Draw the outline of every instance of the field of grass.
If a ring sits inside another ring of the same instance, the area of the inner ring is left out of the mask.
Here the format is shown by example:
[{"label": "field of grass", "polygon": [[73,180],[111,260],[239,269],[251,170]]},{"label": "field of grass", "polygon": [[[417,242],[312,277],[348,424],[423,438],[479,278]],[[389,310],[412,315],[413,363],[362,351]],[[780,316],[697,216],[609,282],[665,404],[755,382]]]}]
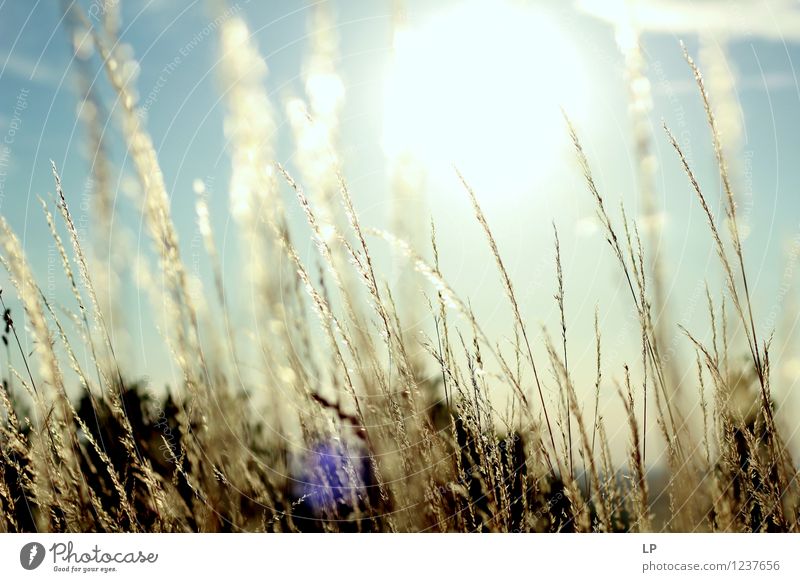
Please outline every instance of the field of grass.
[{"label": "field of grass", "polygon": [[[93,166],[96,202],[92,236],[101,242],[86,249],[71,213],[75,193],[64,191],[54,163],[55,197],[41,203],[59,258],[61,283],[72,289],[72,305],[55,305],[35,276],[13,225],[0,217],[0,257],[14,287],[1,290],[6,368],[0,395],[0,532],[183,532],[192,531],[456,532],[799,531],[797,468],[786,447],[771,393],[770,338],[758,334],[733,190],[713,108],[701,74],[688,52],[684,55],[706,113],[724,195],[724,221],[714,215],[677,140],[666,126],[664,134],[696,195],[696,212],[704,216],[725,279],[724,295],[706,295],[713,340],[705,343],[685,330],[685,344],[697,357],[683,365],[694,369],[695,392],[677,399],[677,375],[663,355],[665,333],[678,327],[660,310],[663,292],[658,263],[635,221],[609,204],[593,177],[592,161],[581,146],[581,129],[564,114],[564,131],[570,136],[608,248],[627,284],[628,297],[638,317],[640,352],[630,354],[630,368],[607,369],[597,317],[595,380],[590,390],[577,389],[569,357],[569,289],[565,289],[558,230],[553,231],[552,288],[562,326],[549,332],[523,317],[516,289],[490,224],[468,180],[458,174],[491,253],[514,323],[498,337],[490,336],[469,302],[448,284],[446,259],[439,256],[435,224],[419,226],[425,249],[364,223],[333,153],[307,195],[302,181],[274,161],[266,136],[274,123],[262,79],[264,65],[242,19],[233,15],[219,24],[232,164],[232,217],[244,251],[236,278],[223,268],[202,183],[197,185],[196,219],[213,281],[198,297],[190,284],[156,150],[142,120],[113,27],[93,27],[75,6],[64,21],[70,35],[99,54],[116,97],[127,149],[140,181],[142,213],[156,261],[148,274],[153,304],[168,320],[161,332],[183,382],[163,392],[145,385],[149,371],[126,368],[114,340],[118,309],[97,290],[113,288],[112,257],[110,161],[99,155]],[[426,293],[417,297],[426,325],[411,333],[396,304],[400,292],[380,277],[374,258],[374,245],[388,245],[407,260]],[[605,419],[598,411],[599,393],[613,385],[630,434],[626,463],[615,462]],[[280,190],[289,190],[307,222],[319,260],[309,265],[297,250],[307,243],[290,229]],[[249,326],[234,317],[231,305],[240,287],[250,289]],[[85,116],[91,151],[102,152],[102,130],[96,117]],[[664,468],[656,468],[644,454],[651,439],[664,445]],[[686,420],[688,407],[702,410],[701,430]],[[500,386],[513,396],[508,405],[493,398]],[[543,388],[545,378],[559,387],[556,399]],[[86,100],[101,99],[87,82]],[[242,369],[255,353],[260,366]],[[309,113],[302,123],[319,122]]]}]

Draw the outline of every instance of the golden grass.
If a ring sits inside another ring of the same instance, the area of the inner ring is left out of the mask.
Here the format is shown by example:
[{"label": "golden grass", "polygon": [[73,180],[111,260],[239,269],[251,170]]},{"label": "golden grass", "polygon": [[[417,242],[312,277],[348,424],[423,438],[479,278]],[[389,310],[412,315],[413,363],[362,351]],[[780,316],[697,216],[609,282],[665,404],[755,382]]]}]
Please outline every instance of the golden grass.
[{"label": "golden grass", "polygon": [[[727,287],[719,315],[706,288],[713,343],[705,345],[686,329],[687,345],[696,355],[698,400],[703,421],[701,438],[692,434],[676,399],[678,385],[662,354],[666,321],[657,257],[649,257],[637,228],[621,207],[620,220],[612,219],[574,125],[565,121],[607,242],[626,282],[639,324],[641,375],[604,368],[598,305],[594,316],[596,376],[588,391],[579,390],[569,363],[568,304],[558,231],[554,225],[555,300],[558,308],[560,347],[542,330],[546,361],[535,358],[536,345],[492,229],[467,179],[457,173],[492,255],[513,319],[505,349],[485,332],[480,318],[447,282],[433,224],[430,232],[432,263],[406,241],[364,225],[336,156],[337,106],[318,102],[294,120],[303,181],[313,188],[311,196],[273,157],[274,114],[262,85],[267,71],[243,20],[233,15],[220,28],[233,172],[231,209],[246,249],[238,281],[223,276],[205,193],[198,190],[197,222],[212,271],[217,304],[201,310],[193,298],[156,151],[137,110],[135,93],[119,72],[124,69],[113,22],[90,33],[85,16],[70,8],[71,30],[91,35],[120,103],[125,139],[141,183],[143,213],[158,264],[144,266],[164,277],[165,287],[149,286],[153,310],[167,314],[164,339],[181,374],[181,384],[161,396],[136,383],[144,375],[117,360],[113,316],[122,307],[107,304],[97,291],[95,259],[81,244],[55,165],[56,217],[44,200],[42,208],[76,306],[59,308],[42,293],[13,228],[0,216],[0,255],[17,294],[2,293],[8,373],[0,386],[0,531],[582,531],[798,531],[798,495],[795,468],[776,423],[770,389],[769,343],[757,337],[734,195],[708,93],[695,62],[685,53],[705,108],[724,191],[730,254],[705,196],[675,136],[665,130],[706,217]],[[408,259],[421,283],[435,294],[426,298],[431,335],[407,332],[391,287],[380,278],[372,244],[383,240]],[[615,467],[600,404],[604,378],[615,379],[629,434],[628,464]],[[109,232],[108,171],[97,115],[84,118],[99,158],[95,166],[101,244],[116,245]],[[307,221],[320,263],[313,265],[302,260],[279,195],[280,181],[287,184]],[[645,449],[653,438],[666,450],[669,474],[661,491],[653,491]],[[744,331],[751,359],[744,369],[734,371],[728,356],[731,324]],[[335,39],[316,35],[316,73],[328,75],[335,59]],[[232,323],[231,304],[240,285],[252,290],[248,325]],[[549,368],[559,389],[560,405],[546,401],[541,373]],[[504,411],[496,400],[496,387],[506,385],[511,396]],[[326,143],[307,142],[309,127],[322,128]],[[37,347],[31,354],[23,350],[22,333]],[[79,394],[70,398],[67,383],[76,378]],[[578,392],[594,394],[591,402],[581,403]],[[736,321],[729,322],[726,305],[733,305]],[[76,354],[88,352],[92,370]],[[759,399],[745,400],[755,385]],[[16,323],[24,311],[25,329]]]}]

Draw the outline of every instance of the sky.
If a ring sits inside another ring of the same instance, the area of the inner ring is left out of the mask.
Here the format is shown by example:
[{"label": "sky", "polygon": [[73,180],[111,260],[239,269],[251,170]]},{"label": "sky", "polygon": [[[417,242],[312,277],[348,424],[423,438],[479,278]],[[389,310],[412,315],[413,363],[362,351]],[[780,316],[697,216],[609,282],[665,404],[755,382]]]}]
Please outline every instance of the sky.
[{"label": "sky", "polygon": [[[573,155],[559,108],[563,107],[577,127],[599,186],[615,216],[620,202],[646,225],[639,189],[624,50],[631,29],[638,29],[651,105],[643,104],[652,145],[659,247],[664,266],[671,317],[704,338],[708,332],[703,284],[719,295],[724,288],[703,214],[660,125],[665,122],[678,137],[714,207],[721,214],[719,178],[700,97],[679,45],[682,40],[708,78],[712,100],[717,87],[726,148],[747,236],[745,247],[759,328],[791,339],[795,318],[795,269],[791,243],[800,232],[800,126],[800,88],[793,63],[800,62],[800,10],[790,1],[648,0],[627,3],[610,1],[462,0],[421,1],[331,0],[336,72],[345,90],[338,131],[342,164],[364,223],[386,229],[393,225],[392,174],[409,155],[414,167],[414,194],[403,207],[413,225],[426,234],[431,218],[436,222],[445,276],[499,336],[511,318],[491,256],[453,165],[473,184],[514,279],[528,319],[552,326],[557,321],[552,223],[560,230],[573,367],[582,382],[594,375],[593,316],[598,306],[610,368],[638,358],[637,333],[623,281],[594,218],[594,205]],[[120,38],[138,64],[137,90],[165,177],[185,259],[206,280],[210,272],[191,244],[196,235],[193,185],[201,179],[210,193],[212,221],[222,243],[226,269],[236,270],[235,226],[229,211],[230,154],[226,138],[218,39],[210,4],[197,1],[129,0],[122,2]],[[91,200],[87,198],[88,154],[77,112],[81,102],[75,79],[76,63],[58,3],[49,1],[0,0],[0,211],[20,236],[34,269],[55,296],[68,302],[67,287],[53,275],[53,251],[37,199],[54,191],[49,160],[58,165],[79,226],[91,232]],[[310,49],[309,23],[317,3],[283,0],[260,2],[240,0],[225,10],[246,21],[269,70],[264,84],[276,115],[275,157],[292,171],[299,165],[286,105],[305,96],[304,75]],[[91,77],[111,114],[106,136],[115,165],[116,217],[135,255],[148,253],[145,229],[135,204],[136,188],[119,126],[118,108],[98,60],[91,62]],[[134,366],[153,371],[158,381],[174,381],[144,295],[130,284],[121,291],[127,317],[135,323],[127,354]],[[787,403],[793,400],[796,345],[782,341],[779,391]],[[297,207],[288,206],[304,258],[315,252]],[[694,360],[675,328],[669,344],[681,362]],[[82,3],[94,23],[113,0]],[[384,273],[396,281],[405,268],[386,259]]]}]

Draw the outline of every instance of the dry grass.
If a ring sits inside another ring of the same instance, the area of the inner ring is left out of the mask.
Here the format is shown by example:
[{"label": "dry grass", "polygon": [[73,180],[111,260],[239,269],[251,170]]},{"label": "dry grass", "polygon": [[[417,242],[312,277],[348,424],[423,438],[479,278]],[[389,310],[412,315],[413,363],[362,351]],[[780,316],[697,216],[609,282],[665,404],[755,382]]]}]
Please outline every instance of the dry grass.
[{"label": "dry grass", "polygon": [[[242,19],[230,15],[220,26],[233,171],[231,209],[245,249],[240,280],[227,280],[221,268],[205,192],[198,191],[197,221],[213,276],[216,305],[199,305],[192,293],[156,152],[137,109],[112,22],[92,31],[77,8],[70,9],[71,37],[92,39],[119,100],[125,139],[141,183],[143,212],[157,263],[145,268],[162,276],[164,286],[148,285],[153,312],[166,313],[165,342],[181,376],[181,386],[153,394],[135,380],[145,375],[118,361],[115,340],[121,306],[105,303],[96,288],[113,289],[120,276],[109,256],[83,248],[57,169],[53,167],[56,213],[43,201],[44,217],[57,249],[74,306],[56,306],[42,293],[18,239],[4,219],[0,219],[1,260],[15,288],[3,294],[7,372],[0,388],[0,531],[587,531],[798,531],[798,495],[795,468],[776,423],[770,389],[770,345],[757,336],[734,195],[709,96],[695,62],[685,53],[705,108],[725,196],[729,251],[707,200],[677,140],[666,131],[706,217],[727,286],[719,314],[707,289],[713,343],[706,345],[685,329],[687,346],[696,354],[698,404],[702,413],[702,435],[693,435],[678,403],[676,377],[662,355],[665,329],[677,329],[665,316],[658,259],[647,254],[638,229],[624,213],[613,219],[573,123],[565,122],[607,241],[626,283],[638,321],[642,349],[630,357],[642,371],[604,369],[598,305],[594,320],[596,361],[595,382],[579,390],[569,360],[568,298],[558,234],[554,224],[554,295],[560,318],[558,348],[546,329],[533,336],[495,236],[468,181],[458,173],[493,257],[513,318],[505,347],[485,333],[480,316],[450,286],[431,224],[431,262],[405,240],[364,226],[336,156],[337,105],[314,100],[314,67],[309,68],[310,108],[295,104],[292,126],[298,141],[301,182],[274,163],[270,136],[275,120],[262,82],[268,72]],[[427,294],[427,333],[409,334],[391,288],[379,275],[373,245],[386,243],[408,259]],[[99,249],[117,244],[109,231],[109,172],[98,114],[83,116],[93,148]],[[600,404],[604,378],[614,379],[629,433],[628,463],[615,467]],[[319,259],[312,265],[302,259],[279,195],[284,181],[306,219]],[[654,491],[644,450],[653,438],[663,444],[670,473],[665,485]],[[731,326],[744,333],[751,361],[735,370],[728,357]],[[330,76],[336,42],[319,33],[315,38],[317,73]],[[238,286],[250,288],[249,326],[234,322],[230,303]],[[548,402],[543,386],[548,369],[559,389],[560,402]],[[495,398],[499,385],[512,395],[504,408]],[[36,349],[26,353],[19,334],[28,334]],[[328,16],[321,12],[314,22],[323,29]],[[548,359],[534,357],[540,340]],[[581,403],[578,393],[592,393],[592,402]],[[729,322],[726,305],[733,305],[735,320]],[[114,266],[99,276],[97,265]],[[94,91],[86,99],[101,107]]]}]

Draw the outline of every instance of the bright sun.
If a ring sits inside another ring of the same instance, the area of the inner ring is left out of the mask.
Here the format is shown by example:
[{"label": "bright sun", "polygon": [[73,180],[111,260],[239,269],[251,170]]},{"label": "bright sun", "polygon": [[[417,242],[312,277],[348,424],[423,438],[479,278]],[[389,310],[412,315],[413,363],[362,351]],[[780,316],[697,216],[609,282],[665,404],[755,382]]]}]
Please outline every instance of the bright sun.
[{"label": "bright sun", "polygon": [[564,141],[566,133],[560,110],[562,106],[573,116],[579,118],[587,108],[587,86],[578,53],[569,38],[543,10],[515,0],[465,0],[454,7],[434,15],[420,24],[398,30],[385,89],[384,148],[391,159],[410,155],[430,173],[448,172],[455,163],[476,181],[490,175],[506,184],[530,183],[552,160],[552,155]]}]

